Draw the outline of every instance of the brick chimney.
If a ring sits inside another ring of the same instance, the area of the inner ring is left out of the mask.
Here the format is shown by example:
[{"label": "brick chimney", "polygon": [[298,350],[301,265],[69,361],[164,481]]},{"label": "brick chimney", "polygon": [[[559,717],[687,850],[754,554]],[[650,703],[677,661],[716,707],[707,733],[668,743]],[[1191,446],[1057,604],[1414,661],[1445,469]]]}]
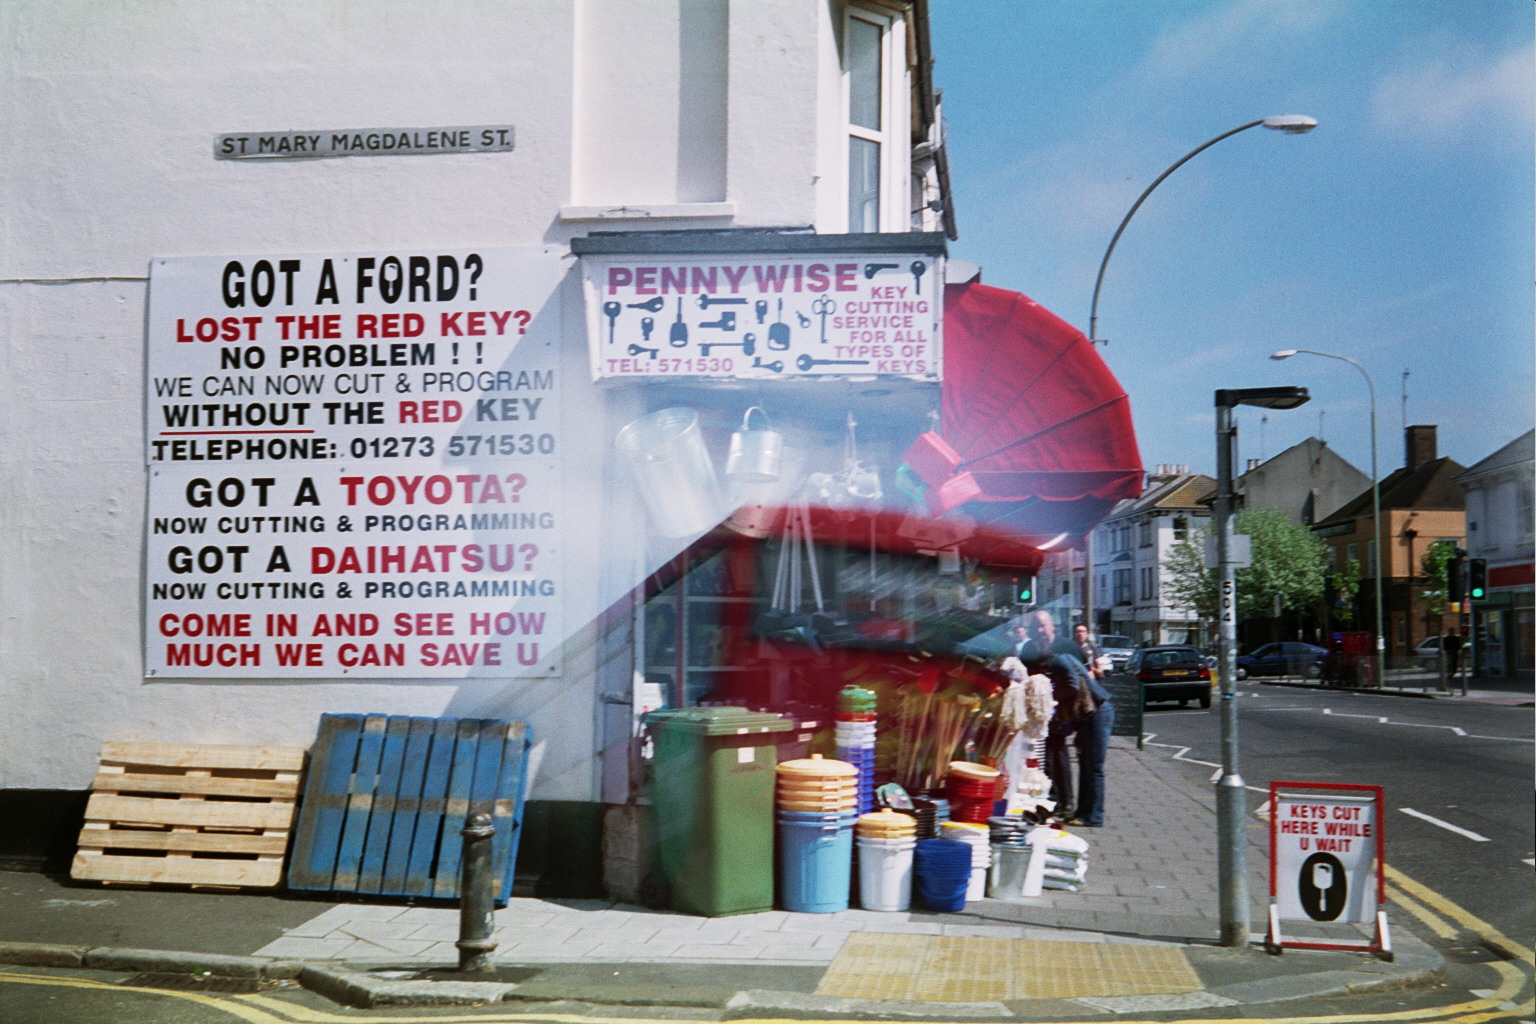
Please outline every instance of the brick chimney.
[{"label": "brick chimney", "polygon": [[1411,471],[1426,463],[1437,459],[1437,429],[1435,425],[1411,425],[1405,428],[1405,467]]}]

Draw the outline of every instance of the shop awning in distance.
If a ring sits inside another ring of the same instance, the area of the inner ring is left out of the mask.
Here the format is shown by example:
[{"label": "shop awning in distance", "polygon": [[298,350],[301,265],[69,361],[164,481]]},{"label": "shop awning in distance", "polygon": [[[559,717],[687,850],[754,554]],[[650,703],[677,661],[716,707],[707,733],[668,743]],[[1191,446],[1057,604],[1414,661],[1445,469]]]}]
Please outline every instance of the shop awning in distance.
[{"label": "shop awning in distance", "polygon": [[939,429],[922,435],[907,452],[906,463],[921,482],[928,511],[941,519],[958,512],[974,522],[981,534],[1058,547],[1074,544],[1097,524],[1118,500],[1139,495],[1144,477],[1127,394],[1084,334],[1023,294],[974,282],[946,286],[944,320],[945,352]]}]

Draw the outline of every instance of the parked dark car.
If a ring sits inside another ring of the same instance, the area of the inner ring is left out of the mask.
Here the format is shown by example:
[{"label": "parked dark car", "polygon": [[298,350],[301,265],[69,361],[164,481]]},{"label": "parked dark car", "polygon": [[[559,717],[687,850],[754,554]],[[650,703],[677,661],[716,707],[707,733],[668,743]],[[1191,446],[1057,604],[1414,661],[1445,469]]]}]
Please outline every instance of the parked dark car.
[{"label": "parked dark car", "polygon": [[1239,655],[1236,659],[1236,678],[1241,680],[1252,676],[1256,677],[1289,675],[1315,679],[1322,677],[1328,653],[1324,648],[1300,642],[1281,642],[1267,644],[1246,655]]},{"label": "parked dark car", "polygon": [[1198,700],[1202,709],[1211,707],[1211,673],[1200,650],[1188,645],[1160,645],[1135,650],[1127,662],[1125,671],[1138,679],[1142,685],[1143,704],[1165,701],[1176,701],[1183,707],[1191,700]]}]

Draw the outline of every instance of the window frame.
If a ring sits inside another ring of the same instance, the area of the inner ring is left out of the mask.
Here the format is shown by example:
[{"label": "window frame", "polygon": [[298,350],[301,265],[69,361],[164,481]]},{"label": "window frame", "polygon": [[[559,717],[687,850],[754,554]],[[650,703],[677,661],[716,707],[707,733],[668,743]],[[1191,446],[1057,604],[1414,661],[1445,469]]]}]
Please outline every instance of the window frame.
[{"label": "window frame", "polygon": [[[847,232],[861,233],[871,229],[854,215],[854,165],[852,154],[855,139],[876,145],[875,232],[911,231],[911,161],[906,139],[910,132],[905,16],[873,4],[849,2],[843,6],[841,25],[841,120],[844,127],[842,151],[845,185],[844,206]],[[875,130],[852,121],[853,77],[850,42],[852,21],[872,25],[879,31],[878,51],[880,80],[877,91],[880,127]]]}]

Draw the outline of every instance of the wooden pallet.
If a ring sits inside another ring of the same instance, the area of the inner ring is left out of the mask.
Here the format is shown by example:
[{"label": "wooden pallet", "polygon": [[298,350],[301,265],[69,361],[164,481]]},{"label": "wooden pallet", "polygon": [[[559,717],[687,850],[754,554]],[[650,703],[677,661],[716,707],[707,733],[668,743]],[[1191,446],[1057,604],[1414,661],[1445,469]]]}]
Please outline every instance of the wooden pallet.
[{"label": "wooden pallet", "polygon": [[447,898],[458,897],[462,830],[467,815],[484,810],[494,819],[493,868],[499,882],[497,901],[504,903],[509,898],[521,828],[530,734],[525,723],[493,720],[371,715],[323,715],[316,739],[288,875],[288,886],[293,889]]},{"label": "wooden pallet", "polygon": [[103,748],[70,876],[108,883],[165,884],[251,888],[280,886],[306,753],[303,748],[286,748],[110,742]]}]

